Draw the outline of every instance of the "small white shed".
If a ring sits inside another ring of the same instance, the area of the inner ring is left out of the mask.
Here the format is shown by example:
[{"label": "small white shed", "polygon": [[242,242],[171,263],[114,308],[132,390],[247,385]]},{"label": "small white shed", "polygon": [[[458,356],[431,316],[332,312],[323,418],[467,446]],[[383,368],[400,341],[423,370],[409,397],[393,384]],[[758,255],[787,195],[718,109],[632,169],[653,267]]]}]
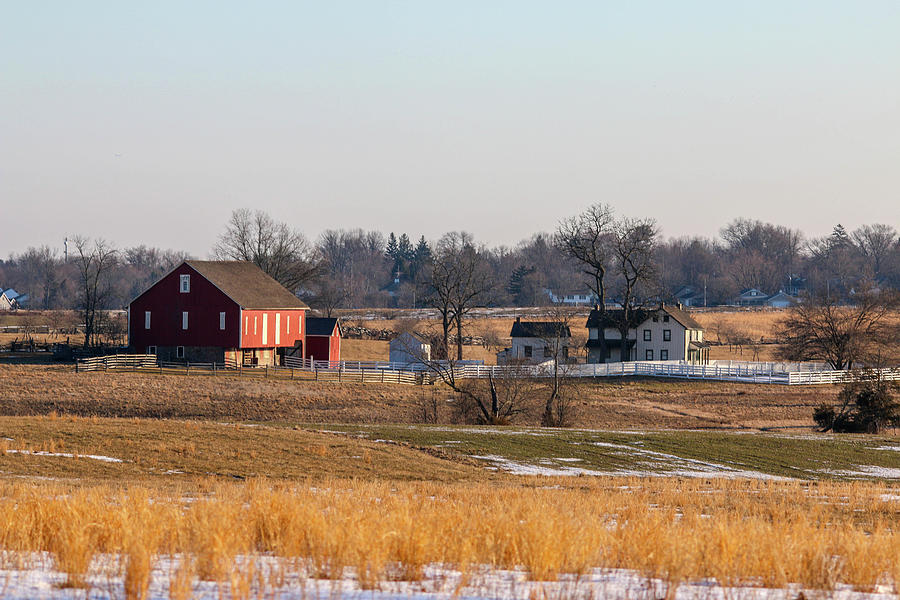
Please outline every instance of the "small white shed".
[{"label": "small white shed", "polygon": [[407,332],[399,335],[390,342],[390,362],[395,363],[418,363],[431,360],[431,346],[427,339],[423,336],[414,332]]}]

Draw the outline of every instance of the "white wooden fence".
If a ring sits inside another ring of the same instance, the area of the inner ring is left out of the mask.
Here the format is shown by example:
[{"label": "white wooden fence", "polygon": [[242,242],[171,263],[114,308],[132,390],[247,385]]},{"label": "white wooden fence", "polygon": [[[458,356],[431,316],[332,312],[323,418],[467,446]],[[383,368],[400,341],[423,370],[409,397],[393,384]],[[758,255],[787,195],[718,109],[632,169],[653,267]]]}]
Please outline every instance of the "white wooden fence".
[{"label": "white wooden fence", "polygon": [[[490,366],[479,362],[415,364],[380,362],[347,361],[331,362],[287,357],[285,366],[261,365],[250,366],[233,363],[168,363],[158,361],[156,355],[112,355],[78,360],[75,371],[145,371],[162,373],[213,374],[224,373],[241,376],[254,376],[338,382],[391,383],[413,384],[432,383],[451,371],[455,378],[476,378],[520,376],[542,378],[553,376],[552,362],[536,365]],[[836,384],[878,378],[900,381],[900,368],[873,370],[841,371],[828,370],[818,363],[762,363],[730,361],[714,361],[710,364],[700,365],[679,361],[633,361],[616,363],[559,365],[560,376],[574,378],[624,377],[632,376],[711,380],[788,385]]]}]

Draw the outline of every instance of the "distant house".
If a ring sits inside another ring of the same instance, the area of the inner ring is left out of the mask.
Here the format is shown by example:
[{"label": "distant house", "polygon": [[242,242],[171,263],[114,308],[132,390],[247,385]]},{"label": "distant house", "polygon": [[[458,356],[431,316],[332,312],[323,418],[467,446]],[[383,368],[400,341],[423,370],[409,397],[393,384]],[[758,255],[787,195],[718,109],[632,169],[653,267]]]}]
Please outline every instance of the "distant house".
[{"label": "distant house", "polygon": [[324,318],[306,317],[306,342],[304,346],[304,358],[320,361],[326,360],[333,363],[339,362],[341,358],[341,347],[342,329],[337,318]]},{"label": "distant house", "polygon": [[779,291],[778,293],[767,298],[764,303],[767,306],[777,308],[787,308],[798,303],[798,299],[788,294],[783,291]]},{"label": "distant house", "polygon": [[602,311],[596,308],[590,313],[586,325],[588,332],[587,350],[589,363],[620,362],[625,355],[630,360],[652,361],[683,360],[697,364],[706,364],[709,360],[709,345],[703,341],[703,327],[685,311],[679,308],[663,304],[655,309],[638,309],[635,314],[640,325],[629,330],[624,344],[616,325],[622,309]]},{"label": "distant house", "polygon": [[25,308],[27,304],[28,298],[28,294],[19,294],[14,288],[9,288],[0,292],[0,310],[15,310]]},{"label": "distant house", "polygon": [[681,286],[673,295],[676,301],[683,306],[690,307],[705,306],[705,298],[703,292],[691,286]]},{"label": "distant house", "polygon": [[216,362],[231,361],[241,364],[282,364],[285,356],[303,357],[307,305],[252,263],[240,261],[204,261],[190,260],[183,262],[133,300],[129,306],[129,347],[140,353],[156,354],[163,360],[182,360],[198,362]]},{"label": "distant house", "polygon": [[560,304],[577,306],[579,305],[588,306],[596,303],[598,300],[596,296],[593,292],[584,290],[570,291],[558,294],[549,289],[545,289],[544,291],[550,299],[553,304]]},{"label": "distant house", "polygon": [[[571,333],[569,327],[559,322],[547,321],[522,322],[520,317],[517,317],[510,332],[511,346],[496,354],[498,364],[538,364],[551,360],[556,354],[560,361],[568,362],[569,357],[569,351],[571,344]],[[558,343],[560,352],[555,352]]]},{"label": "distant house", "polygon": [[739,306],[762,306],[765,302],[769,295],[756,288],[751,288],[743,290],[734,300],[733,303]]},{"label": "distant house", "polygon": [[423,362],[431,360],[431,346],[428,340],[422,335],[416,332],[406,332],[400,334],[389,343],[389,359],[391,363],[402,363],[406,364]]}]

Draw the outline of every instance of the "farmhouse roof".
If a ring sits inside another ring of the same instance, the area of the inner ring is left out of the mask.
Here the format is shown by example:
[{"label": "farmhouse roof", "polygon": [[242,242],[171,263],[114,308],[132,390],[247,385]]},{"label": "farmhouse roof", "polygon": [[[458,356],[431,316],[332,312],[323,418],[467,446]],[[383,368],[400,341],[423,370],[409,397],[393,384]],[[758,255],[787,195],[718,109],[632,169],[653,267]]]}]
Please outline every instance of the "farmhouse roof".
[{"label": "farmhouse roof", "polygon": [[328,318],[308,317],[306,320],[306,335],[321,336],[331,336],[337,326],[340,335],[341,332],[338,319],[334,318]]},{"label": "farmhouse roof", "polygon": [[703,328],[688,312],[676,307],[668,305],[664,305],[660,308],[668,314],[687,329],[693,329],[702,330]]},{"label": "farmhouse roof", "polygon": [[[653,316],[657,311],[661,311],[669,315],[676,321],[687,329],[697,329],[702,331],[703,327],[685,311],[679,308],[665,304],[656,309],[635,309],[634,313],[636,322],[642,323]],[[617,327],[619,318],[622,312],[622,309],[609,310],[602,312],[594,308],[589,315],[586,325],[589,328],[596,328]]]},{"label": "farmhouse roof", "polygon": [[245,261],[211,261],[189,260],[186,263],[244,309],[309,309],[307,305],[253,263]]},{"label": "farmhouse roof", "polygon": [[512,327],[510,337],[551,338],[558,336],[562,337],[571,337],[570,327],[561,323],[552,321],[540,321],[522,322],[517,318]]}]

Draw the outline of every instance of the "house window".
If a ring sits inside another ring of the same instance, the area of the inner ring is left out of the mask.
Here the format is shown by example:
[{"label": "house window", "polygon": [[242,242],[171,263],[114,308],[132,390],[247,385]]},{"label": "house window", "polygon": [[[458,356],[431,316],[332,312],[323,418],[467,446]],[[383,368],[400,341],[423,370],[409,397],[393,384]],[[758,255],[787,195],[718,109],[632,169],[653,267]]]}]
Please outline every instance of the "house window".
[{"label": "house window", "polygon": [[563,359],[568,360],[569,356],[569,350],[568,346],[564,346],[563,345],[562,350]]},{"label": "house window", "polygon": [[654,316],[653,318],[652,316],[652,321],[654,322],[658,322],[659,319],[658,316]]},{"label": "house window", "polygon": [[652,339],[652,332],[650,329],[647,329],[643,330],[643,340],[646,341],[651,341]]},{"label": "house window", "polygon": [[531,358],[533,354],[533,347],[529,345],[525,345],[527,346],[524,346],[524,357],[529,358]]},{"label": "house window", "polygon": [[667,322],[666,323],[670,321],[670,316],[668,315],[664,315],[663,318],[663,322]]},{"label": "house window", "polygon": [[144,326],[147,331],[151,328],[151,311],[145,311],[145,321]]},{"label": "house window", "polygon": [[185,356],[185,350],[184,346],[177,346],[176,349],[176,358],[184,358]]},{"label": "house window", "polygon": [[184,274],[180,276],[180,293],[190,293],[190,274]]},{"label": "house window", "polygon": [[225,323],[226,313],[224,312],[220,312],[219,315],[219,329],[221,330],[225,330]]},{"label": "house window", "polygon": [[660,352],[660,360],[664,360],[662,361],[668,360],[668,350],[663,348]]},{"label": "house window", "polygon": [[157,351],[157,346],[148,346],[146,352],[147,354],[152,355],[156,355]]},{"label": "house window", "polygon": [[188,327],[188,312],[182,312],[182,329],[187,331]]},{"label": "house window", "polygon": [[549,346],[544,346],[543,351],[543,356],[546,358],[550,358],[552,354],[551,349]]},{"label": "house window", "polygon": [[663,341],[671,341],[671,331],[670,329],[667,329],[663,330]]},{"label": "house window", "polygon": [[646,349],[645,352],[645,360],[650,361],[654,360],[653,358],[653,354],[654,354],[652,349]]}]

